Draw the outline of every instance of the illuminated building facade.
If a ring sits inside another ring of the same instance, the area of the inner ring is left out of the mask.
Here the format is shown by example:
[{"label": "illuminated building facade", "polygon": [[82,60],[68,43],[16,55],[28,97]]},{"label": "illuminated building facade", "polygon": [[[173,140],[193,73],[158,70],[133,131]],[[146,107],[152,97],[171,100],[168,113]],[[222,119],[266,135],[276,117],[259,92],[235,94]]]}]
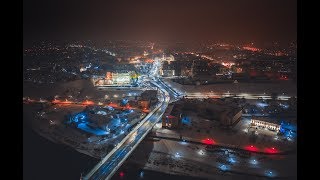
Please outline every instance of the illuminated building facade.
[{"label": "illuminated building facade", "polygon": [[[175,69],[177,68],[177,64],[173,60],[171,61],[167,60],[169,61],[164,61],[159,71],[161,76],[170,77],[175,76]],[[172,62],[174,63],[171,63]]]},{"label": "illuminated building facade", "polygon": [[110,86],[132,85],[136,84],[138,80],[139,75],[135,72],[132,71],[128,72],[107,72],[105,76],[106,77],[100,77],[92,78],[93,82],[95,86]]},{"label": "illuminated building facade", "polygon": [[170,77],[175,76],[175,70],[160,70],[160,75],[163,76]]},{"label": "illuminated building facade", "polygon": [[168,56],[164,59],[169,63],[167,64],[171,64],[172,61],[175,61],[174,56],[172,55]]},{"label": "illuminated building facade", "polygon": [[273,130],[277,132],[279,132],[279,131],[281,127],[282,126],[278,124],[269,120],[270,119],[262,119],[252,118],[251,121],[251,125],[257,126],[269,129],[269,130]]}]

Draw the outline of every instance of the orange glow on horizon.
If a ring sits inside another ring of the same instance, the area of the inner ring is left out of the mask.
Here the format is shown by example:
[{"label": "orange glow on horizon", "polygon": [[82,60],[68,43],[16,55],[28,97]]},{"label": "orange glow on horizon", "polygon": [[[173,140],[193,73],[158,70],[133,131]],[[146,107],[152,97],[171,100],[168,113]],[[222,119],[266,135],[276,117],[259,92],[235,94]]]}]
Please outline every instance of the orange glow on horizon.
[{"label": "orange glow on horizon", "polygon": [[69,101],[66,99],[67,100],[58,102],[58,104],[73,104],[74,102],[73,101]]},{"label": "orange glow on horizon", "polygon": [[246,50],[252,51],[255,52],[260,52],[261,50],[261,49],[253,47],[244,46],[243,49]]},{"label": "orange glow on horizon", "polygon": [[125,106],[125,108],[130,110],[131,109],[133,108],[128,104]]},{"label": "orange glow on horizon", "polygon": [[61,103],[61,100],[55,99],[51,102],[54,103]]},{"label": "orange glow on horizon", "polygon": [[150,110],[146,108],[143,108],[142,111],[143,112],[147,113],[151,111]]},{"label": "orange glow on horizon", "polygon": [[108,106],[115,108],[117,108],[119,106],[115,103],[110,102]]},{"label": "orange glow on horizon", "polygon": [[235,65],[235,63],[229,62],[222,62],[222,65],[226,67],[231,68],[231,66]]},{"label": "orange glow on horizon", "polygon": [[96,104],[92,101],[87,100],[81,103],[84,105],[92,105]]},{"label": "orange glow on horizon", "polygon": [[148,63],[153,63],[155,61],[151,59],[146,59],[145,62]]}]

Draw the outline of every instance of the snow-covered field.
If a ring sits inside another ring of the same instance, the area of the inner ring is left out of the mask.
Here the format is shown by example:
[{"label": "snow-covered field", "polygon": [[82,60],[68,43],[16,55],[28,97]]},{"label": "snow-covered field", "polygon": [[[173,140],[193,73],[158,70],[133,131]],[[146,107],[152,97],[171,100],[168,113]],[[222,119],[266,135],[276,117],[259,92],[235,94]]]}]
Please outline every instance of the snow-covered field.
[{"label": "snow-covered field", "polygon": [[141,143],[136,151],[131,156],[128,160],[129,163],[136,163],[144,166],[144,169],[163,172],[171,174],[187,175],[212,179],[264,179],[267,177],[277,177],[285,179],[296,179],[296,172],[297,168],[296,153],[278,156],[278,155],[269,156],[265,155],[245,155],[235,151],[230,151],[227,155],[223,149],[218,149],[217,151],[213,152],[206,151],[204,145],[199,145],[188,143],[161,139],[160,141],[154,141],[146,140]]},{"label": "snow-covered field", "polygon": [[163,81],[167,84],[171,85],[171,87],[183,93],[208,93],[212,92],[217,93],[225,93],[229,91],[229,93],[234,94],[244,93],[251,94],[264,94],[262,93],[270,94],[275,92],[276,93],[280,94],[284,93],[289,96],[296,96],[297,94],[297,84],[294,83],[290,81],[283,81],[275,83],[229,83],[221,84],[201,85],[197,86],[193,85],[182,85],[178,83],[174,82],[170,79],[163,79]]},{"label": "snow-covered field", "polygon": [[193,122],[191,127],[183,125],[181,130],[176,130],[164,129],[160,128],[155,130],[155,135],[161,137],[166,137],[175,138],[179,139],[181,134],[183,139],[199,142],[202,142],[208,138],[213,140],[215,144],[235,147],[243,149],[250,145],[254,145],[258,151],[264,152],[268,149],[274,147],[279,151],[283,151],[283,152],[297,148],[296,147],[296,140],[290,141],[286,141],[274,138],[277,137],[276,133],[268,130],[258,130],[258,135],[252,135],[253,128],[248,129],[250,123],[250,119],[244,118],[231,130],[227,129],[221,128],[217,122],[213,121],[206,120],[196,116],[191,118]]},{"label": "snow-covered field", "polygon": [[[85,106],[75,104],[61,105],[57,104],[43,109],[42,105],[38,104],[26,104],[24,107],[24,120],[28,121],[28,123],[31,123],[35,131],[46,138],[52,141],[66,144],[82,152],[94,157],[100,157],[107,153],[110,146],[117,143],[122,139],[124,135],[118,135],[108,139],[102,139],[91,134],[86,133],[80,129],[67,125],[64,123],[68,114],[78,113],[84,110]],[[121,100],[125,95],[127,99],[134,99],[135,96],[139,96],[142,91],[138,90],[127,90],[107,89],[99,90],[95,87],[92,84],[89,80],[78,80],[74,81],[52,84],[36,84],[25,82],[24,85],[23,95],[34,99],[52,97],[56,95],[63,96],[71,95],[79,101],[88,97],[94,101],[102,99],[115,100]],[[131,114],[127,117],[137,117]],[[138,109],[136,113],[141,113]]]}]

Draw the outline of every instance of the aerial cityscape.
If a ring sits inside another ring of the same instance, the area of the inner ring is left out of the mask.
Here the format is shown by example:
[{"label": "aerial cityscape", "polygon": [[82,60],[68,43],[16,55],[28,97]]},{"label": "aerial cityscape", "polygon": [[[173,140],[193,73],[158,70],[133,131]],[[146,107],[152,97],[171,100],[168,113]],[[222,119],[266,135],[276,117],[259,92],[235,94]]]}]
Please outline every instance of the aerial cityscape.
[{"label": "aerial cityscape", "polygon": [[[170,39],[175,34],[177,29],[158,34],[145,29],[143,37],[140,33],[130,32],[129,37],[116,29],[102,28],[106,36],[99,39],[95,36],[90,40],[82,40],[91,36],[81,31],[85,37],[74,40],[67,38],[69,31],[65,30],[49,38],[50,30],[43,28],[41,34],[32,33],[40,30],[30,28],[37,21],[29,19],[32,15],[26,13],[24,34],[23,59],[23,175],[24,179],[69,179],[96,180],[112,179],[191,179],[297,179],[297,46],[294,28],[277,34],[286,38],[270,37],[274,29],[268,31],[263,39],[247,38],[247,34],[240,38],[227,33],[216,32],[220,38],[207,35],[208,31],[195,30],[185,31],[184,35]],[[256,8],[276,6],[294,7],[295,1],[286,1],[282,4],[271,0]],[[274,8],[272,12],[279,13],[279,24],[286,16],[296,22],[296,16],[289,17],[294,10],[280,11]],[[209,4],[194,7],[208,11]],[[173,18],[200,17],[190,15],[182,17],[171,14]],[[207,17],[202,21],[207,21],[214,16],[204,13]],[[101,26],[95,23],[91,28],[95,29]],[[124,26],[130,26],[130,22],[124,22]],[[193,38],[187,38],[190,34],[194,34]],[[28,6],[26,12],[33,10]],[[129,18],[130,13],[122,16]],[[226,7],[218,3],[217,6]]]}]

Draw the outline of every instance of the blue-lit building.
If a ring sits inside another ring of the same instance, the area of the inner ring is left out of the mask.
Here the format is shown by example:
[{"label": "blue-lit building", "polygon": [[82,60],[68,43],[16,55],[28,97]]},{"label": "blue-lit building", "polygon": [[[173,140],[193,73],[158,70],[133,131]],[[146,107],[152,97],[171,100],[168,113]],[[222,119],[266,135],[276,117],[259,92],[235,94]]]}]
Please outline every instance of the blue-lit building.
[{"label": "blue-lit building", "polygon": [[111,110],[104,108],[90,107],[79,113],[71,115],[69,119],[68,123],[71,124],[75,125],[77,128],[90,133],[97,135],[105,135],[116,132],[121,129],[126,127],[128,123],[128,119],[126,114],[124,113],[118,114],[112,110]]},{"label": "blue-lit building", "polygon": [[128,104],[128,99],[122,99],[120,103],[121,106],[124,106]]},{"label": "blue-lit building", "polygon": [[297,134],[296,135],[297,130],[297,126],[293,124],[283,121],[281,123],[281,127],[279,132],[285,136],[286,137],[290,139],[295,138]]},{"label": "blue-lit building", "polygon": [[183,116],[181,119],[182,124],[187,124],[185,125],[191,126],[191,121],[190,117],[187,116]]}]

